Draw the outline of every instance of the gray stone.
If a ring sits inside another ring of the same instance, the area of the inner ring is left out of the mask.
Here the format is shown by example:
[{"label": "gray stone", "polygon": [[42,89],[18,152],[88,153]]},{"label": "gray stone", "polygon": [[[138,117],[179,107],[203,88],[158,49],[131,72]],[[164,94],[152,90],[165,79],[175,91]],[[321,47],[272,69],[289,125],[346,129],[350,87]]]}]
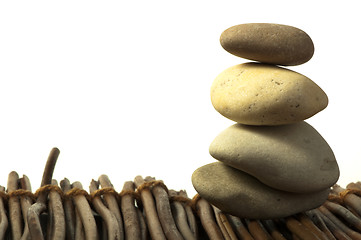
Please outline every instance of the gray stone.
[{"label": "gray stone", "polygon": [[227,69],[217,76],[211,87],[211,100],[214,107],[217,111],[225,117],[239,123],[250,125],[279,125],[292,123],[304,120],[314,115],[328,106],[328,98],[324,91],[315,83],[310,79],[299,73],[283,68],[271,65],[255,63],[246,63],[234,66]]},{"label": "gray stone", "polygon": [[322,136],[311,126],[304,121],[298,123],[279,126],[248,126],[240,124],[235,124],[226,129],[217,136],[210,145],[209,152],[216,159],[228,165],[248,173],[270,187],[290,192],[302,193],[319,191],[335,184],[339,177],[339,168],[332,150]]},{"label": "gray stone", "polygon": [[265,219],[280,218],[284,217],[315,208],[321,205],[328,198],[329,188],[318,192],[303,194],[290,193],[274,189],[267,186],[262,183],[255,178],[241,171],[226,165],[220,162],[216,162],[204,166],[197,169],[192,176],[192,182],[194,187],[201,197],[205,199],[210,203],[227,213],[243,218],[256,219]]},{"label": "gray stone", "polygon": [[314,51],[314,46],[310,37],[303,31],[294,27],[286,25],[266,23],[250,23],[246,24],[242,24],[231,27],[226,30],[221,34],[220,41],[223,48],[230,53],[239,57],[271,64],[282,65],[297,65],[302,64],[308,61],[312,58]]}]

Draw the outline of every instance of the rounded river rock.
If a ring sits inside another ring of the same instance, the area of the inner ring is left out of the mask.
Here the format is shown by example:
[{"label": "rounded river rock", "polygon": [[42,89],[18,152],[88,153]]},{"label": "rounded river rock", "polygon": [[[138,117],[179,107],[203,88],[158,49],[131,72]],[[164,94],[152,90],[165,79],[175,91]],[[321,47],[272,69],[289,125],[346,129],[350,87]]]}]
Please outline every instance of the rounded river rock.
[{"label": "rounded river rock", "polygon": [[324,91],[315,83],[310,79],[299,73],[283,68],[272,65],[256,63],[244,63],[228,68],[216,77],[211,87],[211,100],[214,107],[219,113],[228,118],[239,123],[250,125],[279,125],[292,123],[304,120],[312,116],[326,108],[328,104],[328,98]]},{"label": "rounded river rock", "polygon": [[290,192],[302,193],[320,191],[335,184],[339,177],[339,169],[333,151],[321,135],[311,126],[304,121],[298,123],[279,126],[248,126],[240,124],[235,124],[226,129],[217,136],[210,145],[209,152],[216,159],[228,165],[248,173],[270,187]]},{"label": "rounded river rock", "polygon": [[292,215],[297,213],[315,208],[321,205],[328,198],[329,188],[318,192],[303,194],[290,193],[274,189],[267,186],[262,183],[255,178],[241,171],[226,165],[220,162],[216,162],[198,168],[192,175],[192,182],[194,187],[201,197],[205,199],[210,203],[227,213],[243,218],[256,219],[265,219],[280,218]]},{"label": "rounded river rock", "polygon": [[303,31],[294,27],[286,25],[266,23],[249,23],[247,24],[242,24],[231,27],[226,30],[221,34],[220,41],[223,48],[230,53],[239,57],[271,64],[290,66],[302,64],[306,62],[312,58],[314,51],[314,45],[311,38]]}]

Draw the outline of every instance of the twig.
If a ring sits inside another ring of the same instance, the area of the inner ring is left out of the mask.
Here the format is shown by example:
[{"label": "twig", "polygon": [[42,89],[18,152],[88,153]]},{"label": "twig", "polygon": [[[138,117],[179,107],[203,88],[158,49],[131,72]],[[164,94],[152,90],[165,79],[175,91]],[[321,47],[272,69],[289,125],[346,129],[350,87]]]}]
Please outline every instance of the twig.
[{"label": "twig", "polygon": [[[196,238],[193,233],[188,224],[187,218],[187,214],[184,208],[182,203],[176,200],[171,201],[171,206],[172,214],[174,217],[175,222],[178,228],[184,239],[189,240],[196,240]],[[178,194],[177,192],[173,190],[169,190],[169,196],[174,199]]]},{"label": "twig", "polygon": [[229,215],[228,214],[228,218],[233,227],[234,228],[237,235],[240,239],[249,240],[254,240],[254,239],[250,234],[247,229],[242,222],[240,218],[235,216]]},{"label": "twig", "polygon": [[237,237],[228,221],[227,217],[225,215],[221,210],[214,206],[212,206],[213,208],[216,220],[225,240],[237,240]]},{"label": "twig", "polygon": [[247,219],[244,221],[246,221],[250,234],[252,235],[255,240],[272,240],[271,236],[269,234],[265,229],[259,220],[251,220]]},{"label": "twig", "polygon": [[27,214],[28,218],[28,223],[31,239],[43,240],[44,239],[42,230],[40,222],[39,215],[46,210],[46,206],[45,203],[37,202],[36,203],[32,205],[29,209]]},{"label": "twig", "polygon": [[136,208],[140,226],[141,239],[144,240],[149,239],[149,233],[147,225],[145,220],[145,216],[143,214],[140,210],[139,208]]},{"label": "twig", "polygon": [[[115,195],[111,193],[105,193],[103,196],[103,198],[107,206],[114,216],[116,217],[120,234],[120,239],[123,240],[124,238],[124,233],[123,222],[121,214],[119,207],[118,202]],[[113,188],[113,186],[110,181],[107,175],[101,175],[98,180],[101,187],[104,188]]]},{"label": "twig", "polygon": [[[361,216],[361,198],[358,196],[352,193],[349,193],[343,196],[344,205],[345,204],[348,206],[355,212],[360,216]],[[337,185],[333,187],[333,191],[339,195],[345,192],[347,190]]]},{"label": "twig", "polygon": [[300,238],[301,239],[317,240],[320,239],[316,236],[310,231],[301,223],[293,217],[287,217],[286,220],[286,225],[290,231]]},{"label": "twig", "polygon": [[[21,240],[29,240],[31,239],[29,230],[27,216],[28,210],[31,206],[33,204],[33,200],[28,196],[24,195],[25,196],[21,196],[20,200],[23,218],[24,220],[24,230]],[[31,192],[31,186],[29,178],[25,175],[24,174],[22,178],[20,178],[20,183],[21,189]]]},{"label": "twig", "polygon": [[132,181],[128,181],[124,183],[121,198],[121,208],[124,219],[124,227],[126,239],[141,239],[141,235],[139,219],[135,205],[134,192],[135,189],[134,184]]},{"label": "twig", "polygon": [[[2,196],[0,194],[0,240],[2,240],[6,237],[5,236],[8,226],[8,219],[5,211],[4,200]],[[0,190],[3,196],[4,194],[5,196],[5,187],[1,186],[0,185]]]},{"label": "twig", "polygon": [[[71,199],[69,198],[65,198],[64,201],[64,211],[65,215],[66,231],[66,239],[69,240],[75,240],[75,212],[73,203]],[[60,185],[63,192],[66,194],[71,190],[71,185],[69,180],[65,178],[64,179],[60,181]]]},{"label": "twig", "polygon": [[[108,239],[117,240],[123,239],[123,236],[121,237],[120,229],[118,223],[118,222],[114,214],[103,204],[102,199],[98,196],[95,195],[92,199],[92,202],[95,209],[97,213],[101,216],[105,223],[106,227],[107,228],[102,231],[107,231]],[[94,180],[92,180],[89,187],[90,191],[92,195],[97,189],[98,191],[99,183]]]},{"label": "twig", "polygon": [[[162,186],[166,186],[163,184],[159,185],[154,185],[152,188],[152,192],[155,199],[157,210],[159,217],[160,222],[165,235],[169,240],[183,240],[182,236],[178,230],[174,221],[174,219],[171,212],[168,193],[167,192]],[[145,180],[147,182],[155,181],[155,179],[150,177],[146,177]],[[160,181],[158,181],[158,183],[163,183]]]},{"label": "twig", "polygon": [[194,213],[192,208],[191,205],[192,204],[191,199],[188,198],[186,191],[181,190],[178,193],[179,196],[185,198],[183,199],[187,199],[187,201],[184,205],[184,208],[186,212],[187,216],[187,220],[190,228],[194,236],[198,239],[198,227],[197,220]]},{"label": "twig", "polygon": [[[73,197],[75,205],[81,219],[84,228],[85,236],[86,240],[97,240],[98,238],[98,234],[96,222],[93,214],[89,204],[84,194],[77,194]],[[72,185],[73,188],[72,191],[79,190],[83,190],[82,184],[79,182],[74,182]]]},{"label": "twig", "polygon": [[338,204],[328,201],[327,201],[322,205],[324,206],[333,213],[341,217],[351,226],[359,230],[361,230],[361,220],[358,218],[350,211],[344,207]]},{"label": "twig", "polygon": [[149,232],[150,232],[151,238],[154,240],[166,240],[166,238],[163,232],[157,213],[155,206],[154,200],[152,194],[148,188],[139,188],[145,183],[144,179],[140,176],[136,176],[134,180],[134,182],[137,188],[142,190],[139,190],[141,199],[144,209]]},{"label": "twig", "polygon": [[[28,221],[30,234],[32,239],[40,240],[44,239],[43,234],[40,223],[39,215],[46,210],[47,192],[40,192],[36,202],[28,210]],[[59,149],[53,148],[50,153],[47,160],[42,179],[41,186],[42,187],[46,185],[50,185],[51,183],[52,177],[57,159],[60,153]]]},{"label": "twig", "polygon": [[85,234],[83,224],[81,220],[80,214],[79,213],[77,209],[75,207],[75,234],[74,232],[75,238],[77,240],[84,240],[85,238]]},{"label": "twig", "polygon": [[198,194],[194,197],[197,198],[196,202],[196,206],[198,213],[198,215],[201,221],[203,227],[207,234],[210,239],[211,240],[222,240],[224,239],[220,229],[219,228],[216,222],[215,223],[214,214],[211,205],[204,199],[200,198]]},{"label": "twig", "polygon": [[[59,193],[55,190],[51,190],[49,193],[49,214],[49,218],[53,220],[50,221],[51,226],[51,230],[49,235],[49,239],[52,240],[60,240],[65,239],[66,235],[66,230],[65,217],[64,210],[62,202],[62,199]],[[53,179],[52,184],[52,185],[58,187],[57,181]]]},{"label": "twig", "polygon": [[346,187],[347,189],[360,190],[361,190],[361,184],[359,183],[354,183],[353,182],[349,183]]},{"label": "twig", "polygon": [[318,209],[328,218],[338,227],[350,237],[355,240],[361,240],[361,234],[353,230],[348,227],[335,216],[324,206],[320,206]]},{"label": "twig", "polygon": [[12,238],[13,240],[17,240],[21,238],[23,229],[23,222],[21,221],[22,217],[21,214],[21,208],[19,198],[18,196],[11,196],[11,193],[17,190],[18,188],[18,184],[19,178],[18,174],[14,171],[12,171],[8,176],[7,190],[10,197],[8,201],[9,212],[10,226],[11,226]]},{"label": "twig", "polygon": [[343,231],[332,221],[319,210],[319,207],[318,209],[311,210],[317,212],[318,212],[319,215],[325,223],[335,237],[336,238],[339,240],[351,240],[351,238]]},{"label": "twig", "polygon": [[273,220],[263,220],[261,221],[263,225],[274,240],[286,240],[286,239],[283,234],[279,231],[276,225]]},{"label": "twig", "polygon": [[328,238],[325,233],[320,230],[311,220],[308,216],[303,213],[302,213],[298,215],[299,220],[301,224],[302,224],[306,227],[315,235],[321,240],[328,240]]},{"label": "twig", "polygon": [[332,240],[336,240],[335,236],[332,233],[325,223],[323,219],[319,210],[315,209],[316,210],[310,210],[305,212],[305,213],[315,224],[328,238],[328,239]]}]

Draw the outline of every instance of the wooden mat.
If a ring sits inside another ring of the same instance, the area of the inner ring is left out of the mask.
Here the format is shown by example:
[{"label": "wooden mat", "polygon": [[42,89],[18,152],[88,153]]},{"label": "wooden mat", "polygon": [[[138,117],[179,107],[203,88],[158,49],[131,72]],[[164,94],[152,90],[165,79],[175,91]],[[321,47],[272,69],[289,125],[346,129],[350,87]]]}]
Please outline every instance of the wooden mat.
[{"label": "wooden mat", "polygon": [[97,181],[92,180],[88,191],[83,189],[82,184],[78,182],[70,183],[68,179],[63,179],[58,183],[52,176],[59,153],[59,149],[53,148],[50,153],[44,171],[41,187],[33,192],[31,189],[30,180],[24,175],[21,179],[15,171],[9,174],[7,187],[0,186],[0,239],[123,239],[257,239],[361,239],[361,183],[350,183],[345,189],[336,185],[332,188],[328,200],[318,208],[281,219],[258,220],[254,219],[243,219],[224,213],[197,195],[192,198],[188,197],[185,191],[169,190],[163,181],[150,177],[136,176],[133,180],[125,182],[121,192],[116,192],[107,175],[101,175]]}]

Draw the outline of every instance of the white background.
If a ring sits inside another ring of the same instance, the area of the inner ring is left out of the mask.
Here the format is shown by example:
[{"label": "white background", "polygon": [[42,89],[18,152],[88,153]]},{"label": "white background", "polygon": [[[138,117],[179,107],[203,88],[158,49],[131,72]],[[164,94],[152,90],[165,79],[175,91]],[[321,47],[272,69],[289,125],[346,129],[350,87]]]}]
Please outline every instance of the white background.
[{"label": "white background", "polygon": [[361,180],[360,71],[361,38],[360,29],[361,18],[358,1],[213,1],[73,1],[1,1],[0,7],[0,185],[6,186],[8,173],[14,170],[29,177],[35,191],[39,186],[45,162],[52,147],[58,147],[61,152],[53,177],[59,181],[66,177],[72,181],[80,181],[86,190],[92,178],[96,179],[102,174],[108,175],[116,189],[120,191],[125,181],[133,180],[136,175],[150,175],[163,180],[170,189],[186,189],[191,198],[195,193],[191,181],[191,174],[196,168],[214,161],[208,153],[209,144],[219,132],[233,124],[215,111],[211,104],[209,91],[213,79],[226,68],[247,61],[225,52],[219,44],[219,37],[223,30],[237,24],[253,22],[265,22],[291,25],[306,31],[314,41],[315,55],[308,63],[290,68],[307,76],[317,83],[329,96],[329,107],[307,121],[317,129],[333,149],[341,170],[340,185],[344,186],[349,182]]}]

